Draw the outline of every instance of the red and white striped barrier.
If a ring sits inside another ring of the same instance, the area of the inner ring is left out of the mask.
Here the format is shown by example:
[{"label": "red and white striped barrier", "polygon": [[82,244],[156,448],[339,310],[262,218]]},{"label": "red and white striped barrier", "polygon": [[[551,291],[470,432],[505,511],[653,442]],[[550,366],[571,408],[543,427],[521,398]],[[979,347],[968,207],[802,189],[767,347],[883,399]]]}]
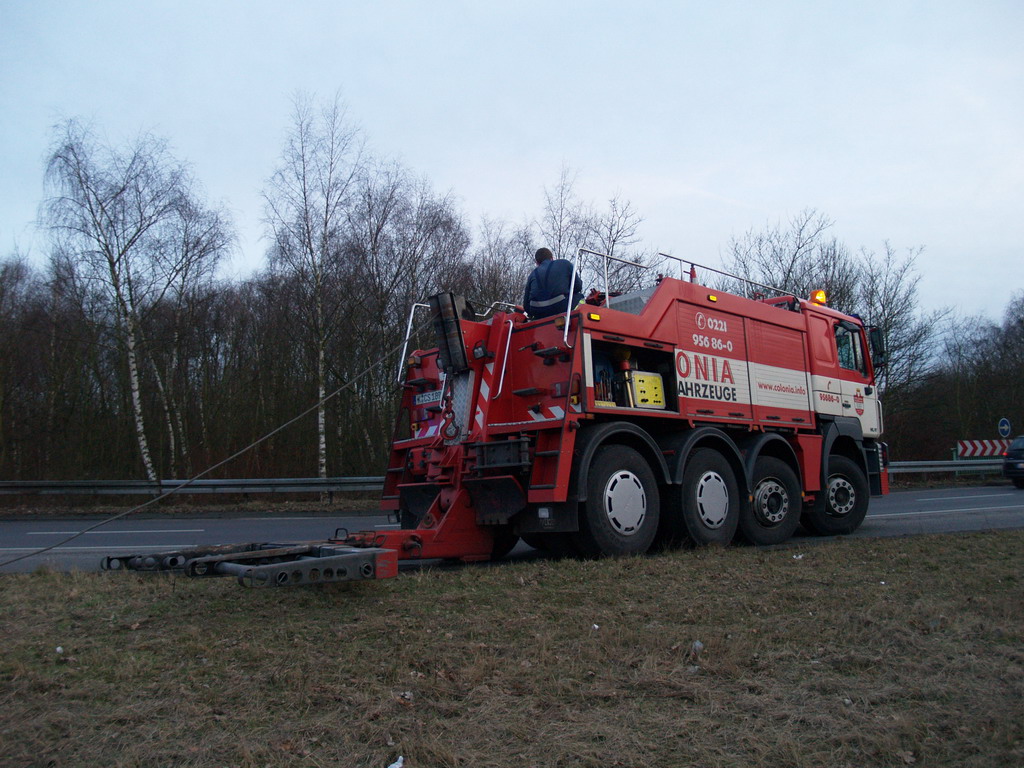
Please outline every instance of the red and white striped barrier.
[{"label": "red and white striped barrier", "polygon": [[958,458],[967,458],[992,457],[999,456],[1008,449],[1011,441],[1002,439],[998,440],[962,440],[957,442],[957,454]]}]

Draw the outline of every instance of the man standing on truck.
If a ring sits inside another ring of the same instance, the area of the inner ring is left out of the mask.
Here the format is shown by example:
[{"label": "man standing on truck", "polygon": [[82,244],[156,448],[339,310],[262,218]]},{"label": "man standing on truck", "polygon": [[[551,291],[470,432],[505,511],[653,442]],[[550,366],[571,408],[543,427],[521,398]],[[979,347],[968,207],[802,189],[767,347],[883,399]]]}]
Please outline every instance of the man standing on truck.
[{"label": "man standing on truck", "polygon": [[570,291],[573,273],[573,264],[565,259],[554,259],[552,251],[548,248],[542,247],[536,251],[535,260],[537,265],[529,277],[526,285],[523,303],[524,308],[532,319],[554,316],[565,312],[568,306],[574,307],[582,297],[582,281],[578,273],[575,278],[575,284]]}]

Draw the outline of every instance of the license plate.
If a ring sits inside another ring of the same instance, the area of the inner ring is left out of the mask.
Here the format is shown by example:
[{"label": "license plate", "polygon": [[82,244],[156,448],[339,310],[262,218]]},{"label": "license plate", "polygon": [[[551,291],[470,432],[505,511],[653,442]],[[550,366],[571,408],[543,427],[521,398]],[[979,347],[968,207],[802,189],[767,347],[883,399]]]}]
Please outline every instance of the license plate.
[{"label": "license plate", "polygon": [[434,390],[415,395],[414,400],[414,405],[423,405],[440,402],[441,398],[442,390]]}]

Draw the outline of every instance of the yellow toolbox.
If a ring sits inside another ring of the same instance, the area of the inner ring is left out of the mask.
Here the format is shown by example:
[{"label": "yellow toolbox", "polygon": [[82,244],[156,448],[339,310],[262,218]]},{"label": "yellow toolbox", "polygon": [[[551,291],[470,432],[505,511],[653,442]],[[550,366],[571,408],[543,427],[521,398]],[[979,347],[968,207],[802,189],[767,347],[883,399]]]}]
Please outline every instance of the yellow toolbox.
[{"label": "yellow toolbox", "polygon": [[629,382],[634,406],[639,408],[660,409],[665,409],[665,397],[662,376],[656,373],[633,371],[629,375]]}]

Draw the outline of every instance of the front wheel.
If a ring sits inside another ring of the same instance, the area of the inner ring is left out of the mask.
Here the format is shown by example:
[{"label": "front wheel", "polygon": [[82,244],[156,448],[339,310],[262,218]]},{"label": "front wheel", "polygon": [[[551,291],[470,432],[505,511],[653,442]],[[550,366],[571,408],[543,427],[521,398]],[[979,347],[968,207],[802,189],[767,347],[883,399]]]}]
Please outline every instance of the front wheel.
[{"label": "front wheel", "polygon": [[802,520],[812,533],[820,535],[842,535],[851,533],[859,527],[867,513],[869,497],[868,482],[863,472],[855,462],[843,456],[835,455],[829,457],[829,474],[825,488],[819,492],[815,501],[805,512]]},{"label": "front wheel", "polygon": [[659,493],[655,476],[647,461],[634,449],[621,445],[608,445],[597,449],[590,467],[587,484],[587,498],[581,509],[580,529],[574,538],[580,552],[587,556],[629,555],[645,553],[651,547],[658,529],[659,515]]},{"label": "front wheel", "polygon": [[691,454],[684,471],[680,488],[673,489],[666,512],[667,518],[662,530],[666,543],[686,542],[698,546],[713,544],[725,546],[732,541],[738,526],[740,501],[738,485],[731,465],[721,453],[709,448],[699,448]]},{"label": "front wheel", "polygon": [[739,529],[745,539],[756,545],[774,545],[784,542],[791,537],[800,521],[801,509],[801,489],[797,476],[788,464],[779,459],[771,457],[758,457],[754,466],[752,504],[741,511],[739,522]]}]

